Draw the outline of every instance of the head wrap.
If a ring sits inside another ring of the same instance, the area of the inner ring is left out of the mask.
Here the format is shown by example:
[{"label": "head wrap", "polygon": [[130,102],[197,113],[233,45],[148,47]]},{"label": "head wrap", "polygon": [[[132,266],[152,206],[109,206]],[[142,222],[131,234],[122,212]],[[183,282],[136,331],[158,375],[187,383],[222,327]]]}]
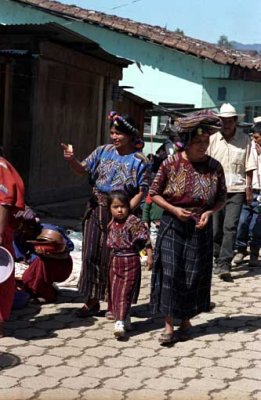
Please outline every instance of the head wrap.
[{"label": "head wrap", "polygon": [[178,119],[175,122],[175,127],[178,134],[180,138],[179,144],[182,143],[182,148],[178,145],[178,150],[184,149],[190,142],[193,136],[198,135],[202,135],[203,133],[207,133],[210,135],[221,129],[222,125],[222,121],[213,111],[207,110],[201,110],[189,114],[185,117],[176,118]]},{"label": "head wrap", "polygon": [[119,132],[130,135],[137,136],[138,136],[138,131],[135,127],[134,125],[134,121],[128,116],[122,116],[116,112],[115,111],[111,111],[108,116],[108,118],[110,121],[110,128],[115,127],[115,129]]},{"label": "head wrap", "polygon": [[189,133],[193,131],[198,130],[197,134],[201,134],[204,131],[211,134],[218,130],[222,127],[222,122],[220,118],[213,111],[207,110],[203,110],[195,112],[189,114],[185,117],[177,118],[175,125],[177,132],[181,134]]}]

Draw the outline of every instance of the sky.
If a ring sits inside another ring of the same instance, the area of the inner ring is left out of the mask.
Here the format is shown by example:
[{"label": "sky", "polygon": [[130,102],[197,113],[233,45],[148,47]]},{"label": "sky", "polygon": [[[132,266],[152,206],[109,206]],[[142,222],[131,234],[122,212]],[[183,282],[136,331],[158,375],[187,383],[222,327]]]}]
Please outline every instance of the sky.
[{"label": "sky", "polygon": [[99,11],[108,14],[131,19],[135,21],[161,26],[170,30],[181,29],[188,36],[216,44],[221,35],[227,36],[229,41],[235,41],[247,44],[261,43],[261,0],[57,0],[62,3],[73,4],[86,9]]}]

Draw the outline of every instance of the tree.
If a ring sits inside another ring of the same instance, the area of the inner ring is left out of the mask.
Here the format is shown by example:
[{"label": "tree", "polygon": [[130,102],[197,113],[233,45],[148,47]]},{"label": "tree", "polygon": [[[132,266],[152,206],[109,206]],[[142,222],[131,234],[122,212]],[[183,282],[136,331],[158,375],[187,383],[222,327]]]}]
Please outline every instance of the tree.
[{"label": "tree", "polygon": [[232,43],[229,41],[227,36],[225,35],[221,35],[217,43],[219,46],[227,49],[231,49],[234,48]]},{"label": "tree", "polygon": [[179,34],[180,35],[184,35],[184,31],[178,28],[175,28],[177,29],[173,32]]}]

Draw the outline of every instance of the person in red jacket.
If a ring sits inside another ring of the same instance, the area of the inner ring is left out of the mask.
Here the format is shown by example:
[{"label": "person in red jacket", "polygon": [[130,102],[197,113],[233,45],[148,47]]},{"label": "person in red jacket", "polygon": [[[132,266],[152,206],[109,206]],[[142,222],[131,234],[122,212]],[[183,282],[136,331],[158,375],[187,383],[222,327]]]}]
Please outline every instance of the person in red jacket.
[{"label": "person in red jacket", "polygon": [[[24,209],[24,185],[22,179],[14,167],[4,157],[0,156],[0,245],[6,248],[14,256],[14,252],[12,244],[13,240],[13,234],[15,225],[14,222],[14,214],[19,210]],[[11,312],[15,291],[15,276],[13,272],[8,279],[0,284],[0,337],[4,337],[4,322],[8,320]]]}]

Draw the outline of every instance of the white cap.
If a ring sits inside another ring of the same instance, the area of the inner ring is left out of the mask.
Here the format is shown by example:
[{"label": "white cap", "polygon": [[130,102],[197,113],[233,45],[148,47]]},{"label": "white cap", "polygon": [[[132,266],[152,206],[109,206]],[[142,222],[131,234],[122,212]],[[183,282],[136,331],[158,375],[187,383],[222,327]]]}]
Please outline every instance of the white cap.
[{"label": "white cap", "polygon": [[11,275],[14,270],[14,266],[15,266],[13,257],[12,256],[10,252],[5,248],[0,246],[0,283],[2,283],[6,281]]},{"label": "white cap", "polygon": [[225,103],[220,107],[220,111],[218,115],[218,116],[222,118],[226,118],[238,116],[238,115],[235,108],[229,103]]},{"label": "white cap", "polygon": [[253,119],[253,120],[255,124],[260,123],[261,123],[261,116],[259,116],[254,118]]}]

